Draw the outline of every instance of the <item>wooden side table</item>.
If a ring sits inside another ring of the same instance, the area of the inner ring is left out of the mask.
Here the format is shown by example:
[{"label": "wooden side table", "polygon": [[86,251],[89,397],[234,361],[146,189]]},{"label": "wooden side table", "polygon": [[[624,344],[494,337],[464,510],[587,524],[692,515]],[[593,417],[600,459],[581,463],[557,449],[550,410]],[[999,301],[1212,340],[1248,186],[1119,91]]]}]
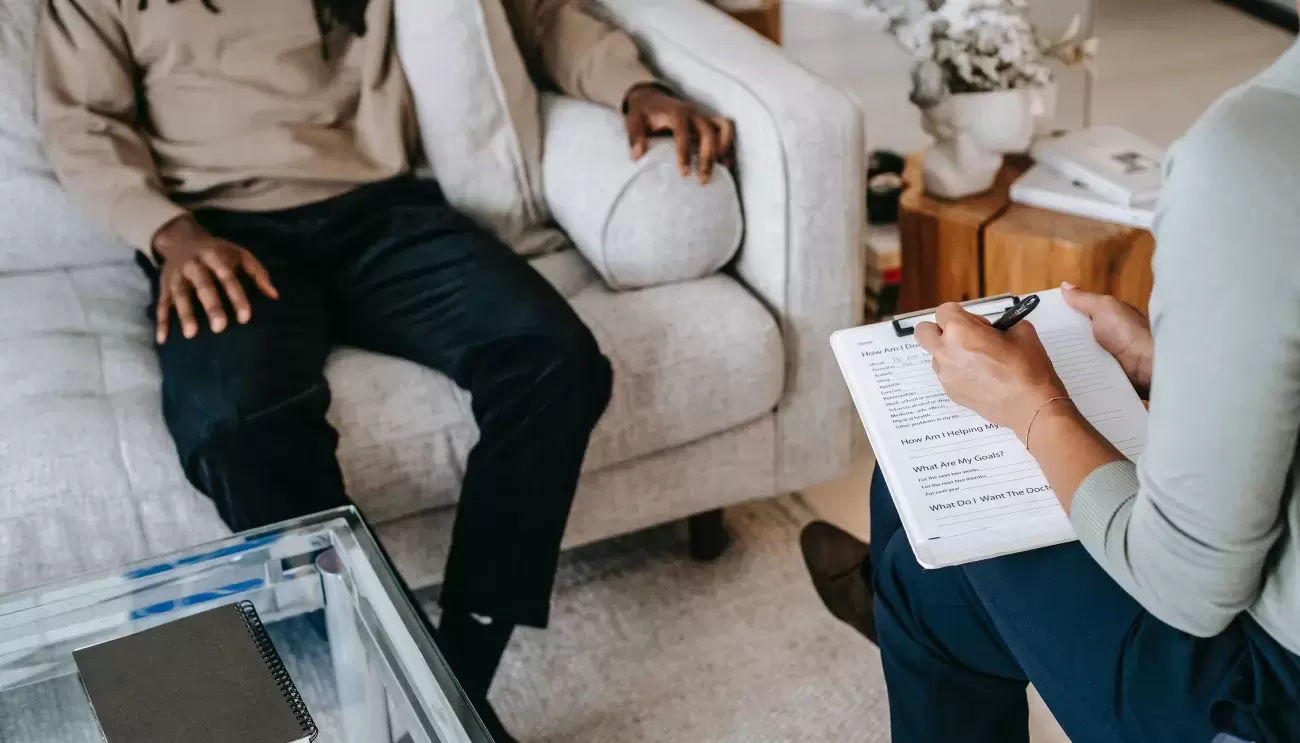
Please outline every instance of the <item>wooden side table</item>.
[{"label": "wooden side table", "polygon": [[990,192],[953,202],[926,197],[922,184],[920,154],[910,157],[905,174],[907,187],[900,201],[900,230],[902,265],[899,311],[904,312],[1006,292],[1025,293],[1054,287],[1067,280],[1089,291],[1111,294],[1145,311],[1152,287],[1151,259],[1155,244],[1151,232],[1010,203],[1009,186],[1032,164],[1026,158],[1009,158]]},{"label": "wooden side table", "polygon": [[782,37],[782,7],[781,0],[760,0],[756,2],[742,4],[742,0],[734,0],[730,3],[726,0],[722,0],[716,4],[719,8],[773,43],[780,45]]}]

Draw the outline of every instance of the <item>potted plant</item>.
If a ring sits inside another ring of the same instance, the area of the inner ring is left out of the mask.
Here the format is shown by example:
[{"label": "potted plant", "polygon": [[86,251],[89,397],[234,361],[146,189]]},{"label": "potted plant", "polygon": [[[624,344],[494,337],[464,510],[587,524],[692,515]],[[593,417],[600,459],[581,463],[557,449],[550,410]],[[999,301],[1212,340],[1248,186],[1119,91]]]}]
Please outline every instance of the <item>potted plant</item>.
[{"label": "potted plant", "polygon": [[1005,154],[1027,151],[1040,122],[1049,122],[1055,112],[1056,88],[1048,61],[1054,59],[1070,64],[1089,64],[1097,48],[1096,38],[1079,39],[1080,20],[1076,17],[1062,40],[1052,43],[1039,34],[1028,17],[1028,0],[864,0],[869,14],[883,20],[891,34],[914,56],[911,101],[921,109],[923,126],[937,141],[926,154],[924,172],[926,190],[934,196],[953,199],[985,191],[993,184]]}]

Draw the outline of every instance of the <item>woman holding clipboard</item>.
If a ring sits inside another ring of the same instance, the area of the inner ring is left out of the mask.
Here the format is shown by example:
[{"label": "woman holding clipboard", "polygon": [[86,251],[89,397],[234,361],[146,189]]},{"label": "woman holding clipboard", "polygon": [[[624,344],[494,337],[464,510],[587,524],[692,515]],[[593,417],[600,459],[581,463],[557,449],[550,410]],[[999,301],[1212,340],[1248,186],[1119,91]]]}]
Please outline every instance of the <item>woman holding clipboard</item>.
[{"label": "woman holding clipboard", "polygon": [[1117,358],[1135,386],[1151,392],[1146,451],[1135,465],[1095,432],[1070,401],[1029,319],[1003,332],[952,304],[915,330],[948,396],[990,421],[1012,428],[1038,462],[1073,524],[1079,542],[932,571],[917,564],[878,470],[871,494],[872,543],[869,547],[825,523],[807,528],[802,545],[815,585],[831,611],[879,644],[888,687],[894,743],[1021,743],[1028,740],[1025,686],[1032,681],[1073,742],[1205,743],[1221,740],[1285,743],[1300,741],[1300,326],[1300,46],[1295,46],[1269,70],[1217,103],[1172,150],[1157,223],[1151,322],[1113,299],[1064,286],[1067,303],[1091,319],[1096,340]]}]

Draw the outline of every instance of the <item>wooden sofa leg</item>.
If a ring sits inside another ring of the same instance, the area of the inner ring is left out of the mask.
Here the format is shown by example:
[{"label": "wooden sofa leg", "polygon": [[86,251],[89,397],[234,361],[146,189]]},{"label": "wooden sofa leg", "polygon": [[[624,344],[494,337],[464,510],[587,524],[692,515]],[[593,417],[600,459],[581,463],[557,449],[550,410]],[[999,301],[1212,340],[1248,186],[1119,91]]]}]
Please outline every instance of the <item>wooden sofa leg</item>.
[{"label": "wooden sofa leg", "polygon": [[689,517],[688,526],[690,556],[696,561],[711,562],[721,557],[731,543],[731,539],[724,522],[722,508]]}]

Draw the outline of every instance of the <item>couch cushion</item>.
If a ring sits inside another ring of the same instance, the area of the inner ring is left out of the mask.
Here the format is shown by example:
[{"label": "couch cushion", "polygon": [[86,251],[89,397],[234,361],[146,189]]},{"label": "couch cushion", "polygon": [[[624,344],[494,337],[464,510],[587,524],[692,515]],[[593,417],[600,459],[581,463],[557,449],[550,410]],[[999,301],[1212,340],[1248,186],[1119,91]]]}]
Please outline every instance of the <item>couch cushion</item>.
[{"label": "couch cushion", "polygon": [[394,0],[396,44],[416,109],[425,159],[450,202],[522,254],[532,256],[564,245],[563,234],[546,226],[549,220],[541,185],[541,134],[538,93],[515,39],[501,0]]},{"label": "couch cushion", "polygon": [[[644,455],[685,444],[755,419],[775,408],[784,385],[784,351],[776,324],[769,312],[731,277],[723,276],[633,292],[612,292],[574,250],[534,260],[532,264],[566,296],[591,329],[616,371],[611,405],[595,430],[583,467],[593,472]],[[351,489],[369,516],[381,522],[455,502],[466,458],[477,437],[467,394],[441,375],[408,362],[344,348],[333,355],[328,372],[335,399],[329,416],[343,434],[339,455]]]},{"label": "couch cushion", "polygon": [[[158,373],[145,312],[148,285],[132,264],[111,265],[0,277],[0,567],[0,591],[98,566],[119,563],[220,536],[225,530],[210,503],[187,486],[161,417]],[[584,468],[591,471],[689,442],[758,418],[775,407],[783,387],[784,357],[775,320],[747,291],[726,275],[636,292],[613,293],[572,250],[537,260],[538,269],[568,297],[594,333],[615,367],[615,389],[609,409],[595,432]],[[339,349],[326,369],[335,397],[329,416],[342,433],[339,455],[353,496],[372,519],[383,521],[454,502],[466,458],[477,437],[466,394],[440,374],[408,362],[351,349]]]},{"label": "couch cushion", "polygon": [[0,245],[0,273],[100,264],[130,257],[130,249],[96,224],[68,199],[57,183],[45,155],[35,117],[35,50],[36,22],[43,0],[0,0],[0,222],[5,233]]},{"label": "couch cushion", "polygon": [[0,277],[0,592],[122,563],[222,536],[226,531],[209,502],[186,487],[162,422],[156,372],[141,302],[144,285],[131,265]]}]

